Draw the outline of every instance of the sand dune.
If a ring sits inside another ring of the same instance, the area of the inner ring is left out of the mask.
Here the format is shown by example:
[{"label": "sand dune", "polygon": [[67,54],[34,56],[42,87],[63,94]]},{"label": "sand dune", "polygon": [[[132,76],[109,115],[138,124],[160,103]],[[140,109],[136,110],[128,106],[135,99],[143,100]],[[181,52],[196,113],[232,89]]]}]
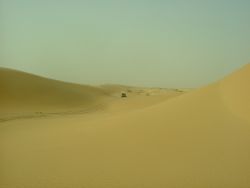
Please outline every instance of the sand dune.
[{"label": "sand dune", "polygon": [[[123,101],[123,107],[119,108],[125,110],[130,110],[152,105],[165,99],[179,95],[183,93],[172,89],[159,89],[155,88],[151,89],[116,85],[108,85],[97,87],[62,82],[60,81],[49,79],[19,71],[4,68],[0,68],[0,121],[5,121],[15,119],[23,119],[56,115],[79,114],[101,111],[107,107],[112,110],[118,101],[120,105],[120,95],[122,91],[127,92],[129,96],[128,100]],[[141,100],[142,102],[134,102],[136,97],[140,98],[143,96],[147,96],[147,100]],[[164,97],[159,97],[159,95],[164,95]],[[115,108],[114,112],[119,110]]]},{"label": "sand dune", "polygon": [[[249,150],[250,138],[250,113],[249,109],[250,79],[250,64],[220,81],[177,97],[165,98],[152,104],[132,110],[125,110],[115,113],[116,109],[124,107],[123,100],[112,102],[113,106],[106,109],[106,115],[94,113],[88,117],[81,115],[60,117],[51,119],[30,119],[5,122],[0,128],[0,187],[8,188],[21,187],[29,188],[34,187],[52,188],[61,187],[92,187],[99,188],[152,187],[163,188],[167,187],[190,188],[219,188],[223,187],[232,188],[245,188],[250,187],[250,154]],[[131,105],[140,100],[147,102],[147,98],[141,98],[137,96],[131,100]]]},{"label": "sand dune", "polygon": [[68,108],[66,109],[91,106],[104,97],[108,95],[101,89],[96,87],[79,85],[77,84],[66,83],[41,77],[26,73],[3,68],[0,68],[0,101],[1,105],[0,110],[3,111],[12,110],[17,111],[18,108],[22,110],[27,109],[38,110],[59,109]]}]

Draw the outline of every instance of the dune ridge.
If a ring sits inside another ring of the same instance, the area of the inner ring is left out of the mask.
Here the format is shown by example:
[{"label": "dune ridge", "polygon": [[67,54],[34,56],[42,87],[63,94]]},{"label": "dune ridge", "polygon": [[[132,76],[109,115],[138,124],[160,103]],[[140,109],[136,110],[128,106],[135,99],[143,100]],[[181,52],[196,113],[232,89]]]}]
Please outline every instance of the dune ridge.
[{"label": "dune ridge", "polygon": [[250,122],[250,70],[250,64],[248,64],[235,73],[232,73],[234,74],[228,76],[219,83],[220,85],[220,90],[222,94],[222,97],[228,109],[234,114]]},{"label": "dune ridge", "polygon": [[34,106],[38,105],[41,106],[64,107],[69,108],[77,106],[86,105],[91,104],[99,98],[108,95],[104,91],[99,88],[85,85],[74,84],[50,79],[19,71],[4,68],[0,68],[0,90],[1,88],[0,96],[0,100],[1,104],[6,105],[1,107],[5,107],[8,105],[16,106],[20,105],[24,107],[27,106]]}]

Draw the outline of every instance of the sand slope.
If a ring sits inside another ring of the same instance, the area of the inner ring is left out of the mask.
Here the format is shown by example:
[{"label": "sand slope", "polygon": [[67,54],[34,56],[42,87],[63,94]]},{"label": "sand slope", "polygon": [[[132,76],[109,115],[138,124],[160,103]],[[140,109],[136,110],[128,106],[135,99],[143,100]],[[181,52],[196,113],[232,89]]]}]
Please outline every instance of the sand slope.
[{"label": "sand slope", "polygon": [[6,108],[11,107],[17,108],[19,105],[23,108],[27,107],[32,108],[40,107],[67,108],[77,107],[91,104],[99,98],[105,96],[104,91],[99,88],[94,87],[68,83],[63,82],[45,78],[22,72],[4,68],[0,68],[0,100],[1,106],[0,108],[6,110]]},{"label": "sand slope", "polygon": [[208,86],[154,105],[134,111],[103,116],[94,115],[87,119],[83,116],[63,117],[52,119],[38,119],[13,121],[4,123],[0,130],[0,149],[2,153],[0,157],[0,186],[9,188],[16,187],[78,187],[114,188],[121,187],[148,187],[163,188],[167,187],[190,188],[219,188],[223,187],[232,188],[245,188],[250,187],[250,155],[249,146],[250,142],[249,101],[249,91],[250,67],[249,65],[240,70],[221,81]]},{"label": "sand slope", "polygon": [[239,116],[239,118],[242,118],[246,120],[250,121],[250,65],[248,65],[243,68],[237,72],[232,75],[227,77],[223,80],[220,83],[220,88],[223,98],[224,102],[229,110],[235,115]]}]

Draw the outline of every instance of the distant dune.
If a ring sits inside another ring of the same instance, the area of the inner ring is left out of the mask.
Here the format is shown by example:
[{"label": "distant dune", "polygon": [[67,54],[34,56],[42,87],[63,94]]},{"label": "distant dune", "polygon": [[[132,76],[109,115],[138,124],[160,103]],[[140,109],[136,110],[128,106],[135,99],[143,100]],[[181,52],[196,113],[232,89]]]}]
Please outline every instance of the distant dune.
[{"label": "distant dune", "polygon": [[[174,187],[183,188],[246,188],[250,187],[250,87],[250,65],[247,65],[224,79],[211,85],[182,94],[177,90],[164,91],[148,89],[142,90],[137,88],[132,91],[131,98],[115,100],[103,100],[110,103],[101,114],[93,113],[88,117],[84,115],[62,116],[52,119],[48,118],[8,121],[0,124],[0,177],[0,187],[7,188],[22,187],[29,188],[33,187],[52,188],[62,187],[77,188],[83,187],[108,188],[149,188],[153,187],[158,188]],[[90,87],[68,91],[57,86],[58,82],[47,80],[51,88],[48,92],[57,88],[55,92],[58,96],[63,93],[76,95],[80,99],[74,98],[72,103],[67,100],[68,105],[77,104],[78,99],[87,104],[107,94],[114,97],[121,91],[128,88],[119,89],[105,86],[106,89],[101,90]],[[28,95],[34,91],[39,96],[40,91],[35,84],[32,89],[27,87]],[[8,101],[10,96],[1,94],[2,101]],[[26,100],[24,92],[21,97],[14,100],[21,101]],[[78,90],[87,91],[83,98]],[[141,95],[133,93],[141,91]],[[62,98],[56,104],[63,102]]]}]

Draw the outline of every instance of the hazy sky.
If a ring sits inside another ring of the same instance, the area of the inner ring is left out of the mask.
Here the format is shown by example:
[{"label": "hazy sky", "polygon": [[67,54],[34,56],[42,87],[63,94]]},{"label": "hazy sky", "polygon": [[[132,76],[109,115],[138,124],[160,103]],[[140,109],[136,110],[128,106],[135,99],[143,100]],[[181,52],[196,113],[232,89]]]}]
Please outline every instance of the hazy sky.
[{"label": "hazy sky", "polygon": [[250,0],[59,0],[0,0],[0,66],[13,68],[49,77],[67,81],[91,84],[116,83],[134,85],[169,87],[195,87],[203,85],[221,78],[225,75],[245,64],[250,62]]}]

